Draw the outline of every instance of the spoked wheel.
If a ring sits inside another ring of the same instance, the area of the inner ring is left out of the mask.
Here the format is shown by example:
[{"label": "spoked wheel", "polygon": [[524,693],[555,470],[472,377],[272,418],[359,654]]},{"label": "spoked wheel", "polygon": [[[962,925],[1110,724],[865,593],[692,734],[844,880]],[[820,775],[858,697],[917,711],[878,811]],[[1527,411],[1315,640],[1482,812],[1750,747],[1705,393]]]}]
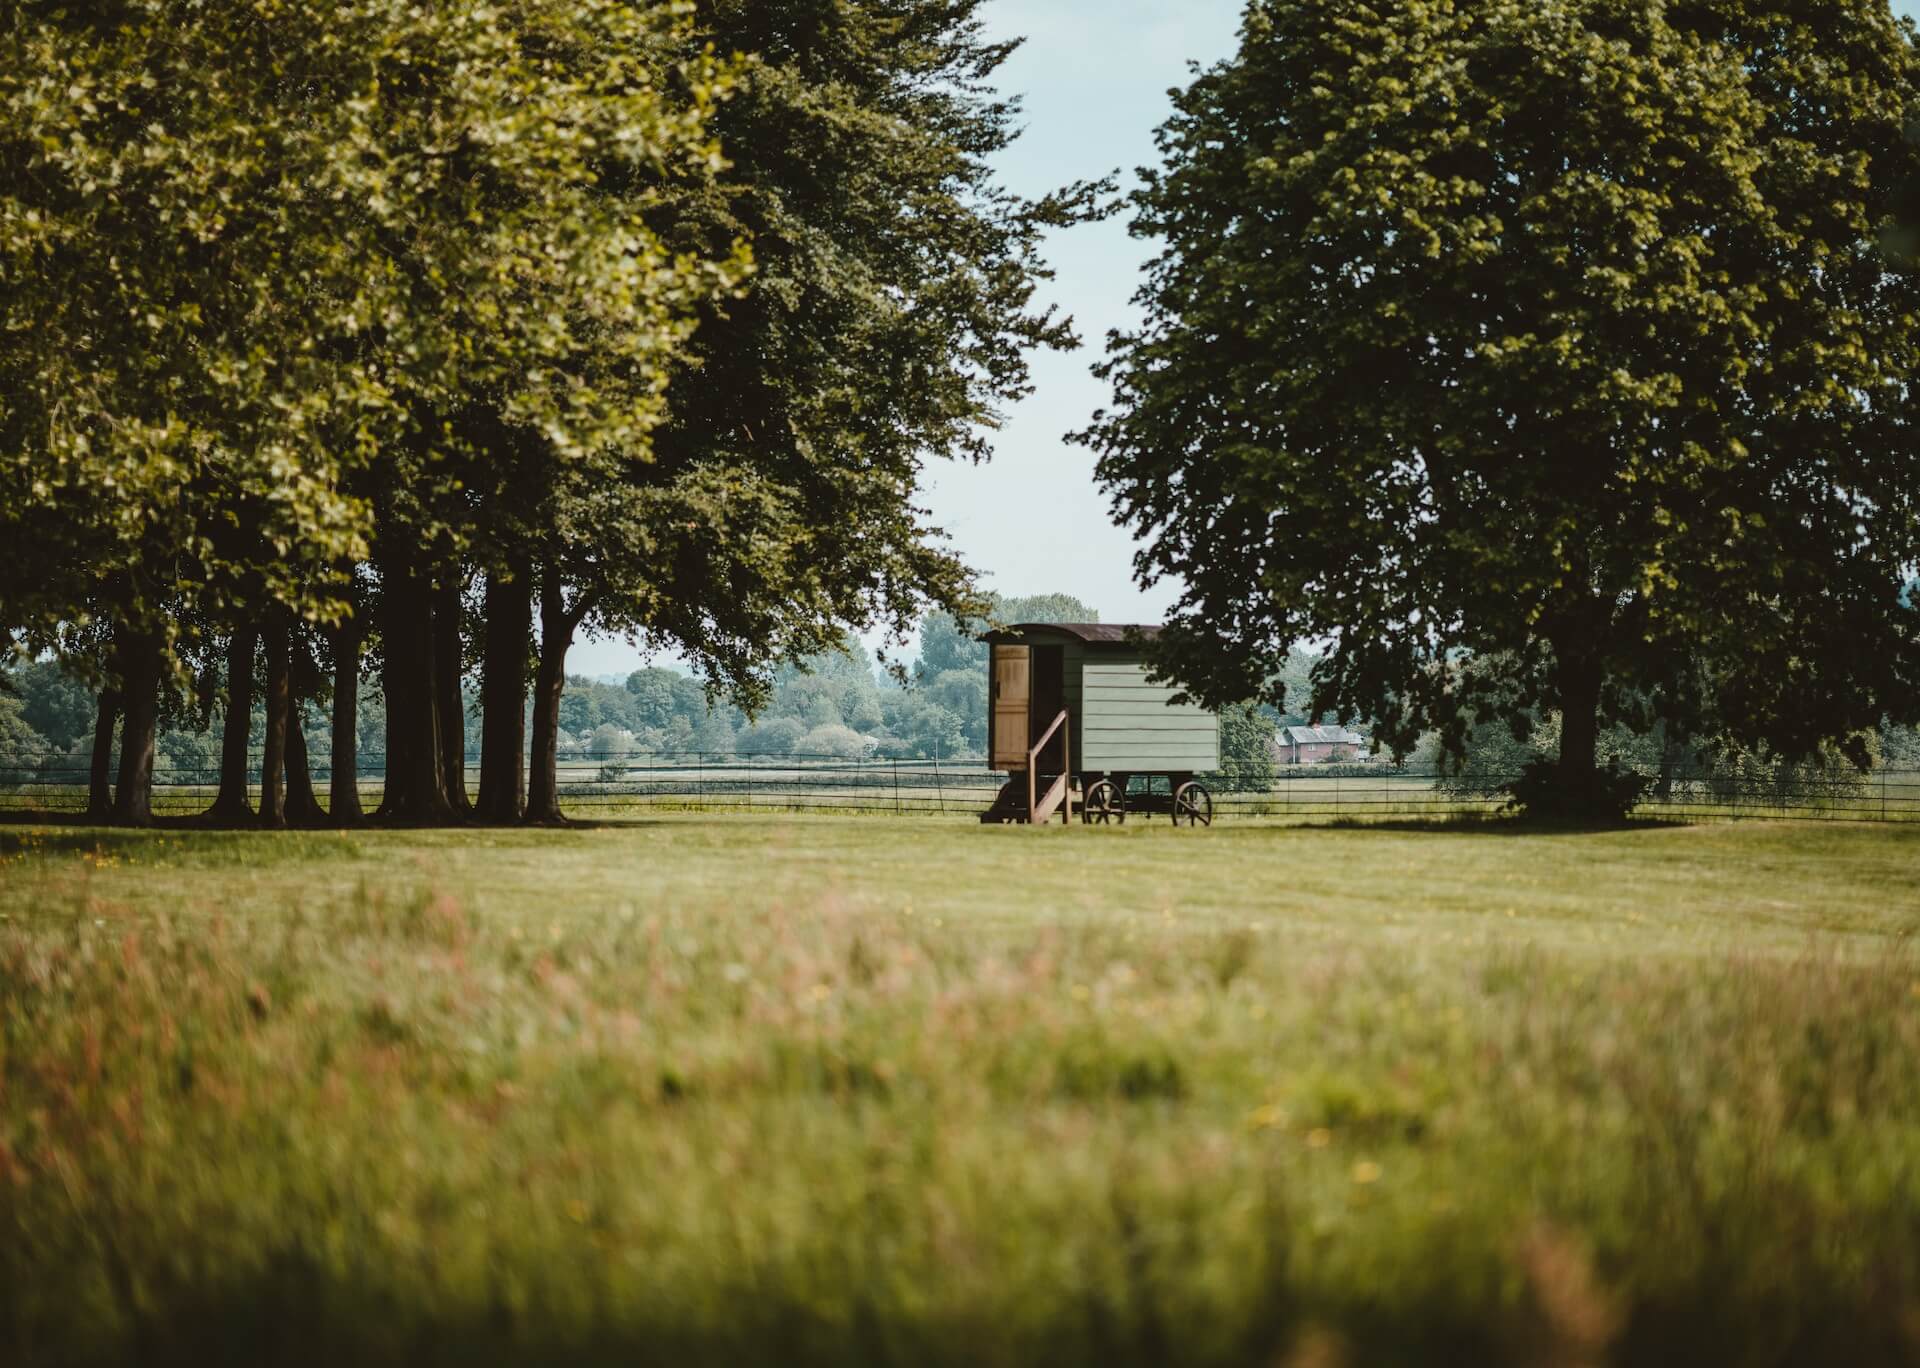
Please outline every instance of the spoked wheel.
[{"label": "spoked wheel", "polygon": [[1082,817],[1085,824],[1123,824],[1126,818],[1125,794],[1113,781],[1104,779],[1097,782],[1088,789],[1082,804]]},{"label": "spoked wheel", "polygon": [[1213,814],[1213,802],[1209,791],[1199,783],[1190,781],[1179,786],[1174,793],[1172,819],[1176,826],[1210,826]]}]

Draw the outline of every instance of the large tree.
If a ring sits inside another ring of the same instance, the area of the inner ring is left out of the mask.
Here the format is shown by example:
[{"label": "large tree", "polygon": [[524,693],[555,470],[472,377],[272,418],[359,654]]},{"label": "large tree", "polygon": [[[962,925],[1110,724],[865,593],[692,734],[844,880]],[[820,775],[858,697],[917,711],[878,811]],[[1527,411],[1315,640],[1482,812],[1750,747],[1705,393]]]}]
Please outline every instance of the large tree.
[{"label": "large tree", "polygon": [[723,62],[686,49],[678,7],[552,0],[292,7],[256,0],[209,6],[186,0],[123,0],[96,6],[19,6],[0,20],[0,463],[0,621],[48,636],[89,608],[115,623],[112,673],[125,697],[120,815],[142,820],[157,690],[194,622],[342,621],[350,568],[373,548],[380,565],[398,813],[415,818],[449,814],[434,668],[460,656],[435,639],[434,597],[456,580],[471,528],[469,411],[537,439],[556,462],[636,460],[663,406],[664,363],[692,325],[692,305],[735,279],[738,264],[667,252],[646,222],[649,194],[608,190],[611,177],[640,186],[718,162],[705,124],[725,77]]},{"label": "large tree", "polygon": [[1731,0],[1350,5],[1321,0],[1259,0],[1248,7],[1238,54],[1195,81],[1158,137],[1165,163],[1134,196],[1137,233],[1165,243],[1140,294],[1145,325],[1112,341],[1114,407],[1085,432],[1120,516],[1145,538],[1138,573],[1185,586],[1158,650],[1163,667],[1202,698],[1222,705],[1272,687],[1290,645],[1326,643],[1313,672],[1312,710],[1374,719],[1381,740],[1404,750],[1428,727],[1456,746],[1475,722],[1561,713],[1557,790],[1577,808],[1605,802],[1595,737],[1612,720],[1645,727],[1654,715],[1794,755],[1920,708],[1920,617],[1898,595],[1920,548],[1920,472],[1909,391],[1920,355],[1912,281],[1889,271],[1878,237],[1914,161],[1915,55],[1910,33],[1879,0],[1827,0],[1791,7]]},{"label": "large tree", "polygon": [[720,690],[751,709],[766,697],[777,665],[834,649],[846,630],[883,626],[904,637],[927,603],[974,607],[969,575],[920,506],[929,461],[982,458],[999,410],[1028,391],[1028,351],[1074,344],[1068,324],[1035,304],[1043,232],[1084,212],[1086,187],[1031,201],[1004,188],[991,160],[1018,135],[1018,110],[989,84],[1014,45],[985,38],[976,0],[698,0],[689,53],[709,45],[753,59],[712,123],[728,164],[717,178],[673,182],[651,219],[667,242],[709,258],[743,237],[753,245],[754,275],[737,295],[720,295],[704,306],[647,457],[610,480],[590,466],[574,466],[532,486],[542,625],[528,809],[545,820],[559,815],[552,757],[566,650],[577,628],[627,634],[680,653]]}]

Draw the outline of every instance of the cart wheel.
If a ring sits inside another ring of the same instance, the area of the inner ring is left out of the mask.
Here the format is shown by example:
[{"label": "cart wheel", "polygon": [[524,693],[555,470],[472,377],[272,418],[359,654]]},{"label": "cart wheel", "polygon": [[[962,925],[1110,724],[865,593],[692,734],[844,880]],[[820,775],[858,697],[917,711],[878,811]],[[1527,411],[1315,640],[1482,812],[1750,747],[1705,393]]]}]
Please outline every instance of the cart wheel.
[{"label": "cart wheel", "polygon": [[1172,818],[1175,825],[1210,826],[1213,813],[1213,804],[1211,796],[1207,789],[1199,783],[1190,781],[1179,786],[1173,795]]},{"label": "cart wheel", "polygon": [[1095,783],[1086,793],[1082,803],[1082,818],[1086,824],[1123,824],[1126,818],[1125,794],[1113,781],[1103,779]]}]

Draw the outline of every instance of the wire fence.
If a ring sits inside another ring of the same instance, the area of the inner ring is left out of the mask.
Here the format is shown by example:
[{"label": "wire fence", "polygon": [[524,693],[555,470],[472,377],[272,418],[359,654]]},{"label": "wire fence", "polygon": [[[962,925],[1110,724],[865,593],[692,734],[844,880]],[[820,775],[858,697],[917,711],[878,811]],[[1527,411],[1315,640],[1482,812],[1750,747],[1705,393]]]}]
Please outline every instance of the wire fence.
[{"label": "wire fence", "polygon": [[[558,763],[561,807],[578,817],[612,817],[643,809],[830,812],[975,818],[992,805],[1007,777],[979,760],[851,759],[824,755],[677,753],[571,753]],[[1475,775],[1470,784],[1439,772],[1380,764],[1280,766],[1272,780],[1251,784],[1222,774],[1196,776],[1210,790],[1215,820],[1251,817],[1301,822],[1431,819],[1496,813],[1505,806],[1502,776]],[[1638,816],[1679,820],[1772,819],[1920,823],[1920,769],[1885,769],[1863,774],[1763,778],[1706,774],[1667,777],[1635,809]],[[89,803],[86,757],[17,757],[0,760],[0,814],[84,814]],[[154,771],[154,812],[163,816],[189,816],[211,805],[220,781],[216,767],[159,764]],[[1170,797],[1166,777],[1135,775],[1126,800],[1133,820],[1161,820]],[[357,777],[362,807],[376,810],[384,788],[384,761],[367,756]],[[324,806],[330,775],[317,765],[313,777]],[[477,789],[477,757],[469,757],[466,779],[470,794]],[[250,772],[249,801],[258,802],[258,757]]]}]

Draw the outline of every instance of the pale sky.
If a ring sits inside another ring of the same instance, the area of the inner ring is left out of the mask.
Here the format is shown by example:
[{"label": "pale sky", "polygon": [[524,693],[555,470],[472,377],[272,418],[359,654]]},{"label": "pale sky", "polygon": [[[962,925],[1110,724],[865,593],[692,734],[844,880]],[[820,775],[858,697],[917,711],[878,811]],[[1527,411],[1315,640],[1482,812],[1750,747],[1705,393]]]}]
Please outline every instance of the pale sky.
[{"label": "pale sky", "polygon": [[[1112,524],[1108,502],[1093,482],[1091,453],[1064,440],[1108,400],[1106,387],[1089,374],[1110,330],[1130,327],[1136,313],[1131,302],[1150,245],[1129,237],[1124,217],[1055,234],[1048,255],[1058,275],[1043,296],[1073,316],[1085,344],[1077,353],[1038,355],[1033,362],[1035,394],[1014,408],[993,440],[994,460],[980,468],[936,461],[924,502],[986,588],[1010,594],[1070,593],[1095,607],[1107,622],[1157,622],[1174,595],[1169,585],[1143,592],[1133,580],[1131,536]],[[1135,167],[1154,161],[1153,131],[1170,114],[1169,88],[1190,82],[1189,63],[1211,64],[1232,54],[1242,0],[996,0],[989,12],[996,36],[1025,35],[1027,44],[1001,71],[1001,88],[1024,98],[1026,133],[1001,160],[1009,186],[1030,195],[1119,168],[1130,185]],[[582,641],[569,654],[570,670],[586,674],[622,673],[642,664],[640,654],[624,641]],[[1895,12],[1920,19],[1920,0],[1897,0]]]}]

